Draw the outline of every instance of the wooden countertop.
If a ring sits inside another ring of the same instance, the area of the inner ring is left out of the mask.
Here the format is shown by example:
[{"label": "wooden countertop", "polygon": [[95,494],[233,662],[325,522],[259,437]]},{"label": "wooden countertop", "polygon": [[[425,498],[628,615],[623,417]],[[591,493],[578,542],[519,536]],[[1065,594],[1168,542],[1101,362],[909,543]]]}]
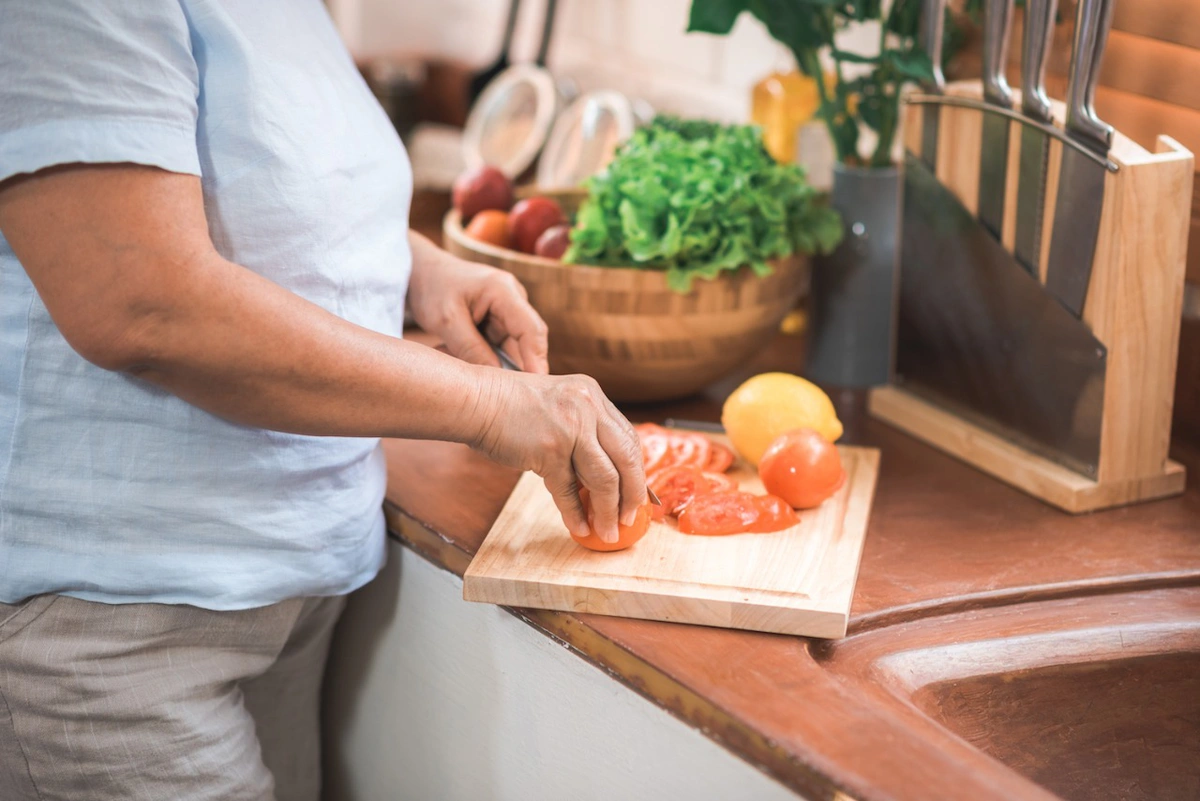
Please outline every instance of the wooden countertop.
[{"label": "wooden countertop", "polygon": [[[848,392],[834,397],[846,427],[845,442],[880,447],[882,466],[852,610],[849,638],[891,625],[900,629],[929,617],[1040,600],[1052,603],[1097,594],[1200,586],[1200,496],[1193,467],[1188,493],[1180,497],[1081,517],[1065,515],[865,415],[863,395]],[[618,679],[805,796],[832,799],[840,792],[859,798],[1051,798],[1029,780],[980,752],[924,751],[903,737],[884,711],[820,664],[826,643],[800,638],[674,624],[534,610],[513,610],[514,614],[569,645]],[[461,576],[517,480],[516,472],[494,465],[461,446],[432,442],[386,441],[389,475],[386,512],[391,533],[435,563]],[[717,420],[721,401],[744,376],[771,369],[800,372],[800,340],[781,336],[753,365],[694,400],[624,409],[633,421],[675,418]]]}]

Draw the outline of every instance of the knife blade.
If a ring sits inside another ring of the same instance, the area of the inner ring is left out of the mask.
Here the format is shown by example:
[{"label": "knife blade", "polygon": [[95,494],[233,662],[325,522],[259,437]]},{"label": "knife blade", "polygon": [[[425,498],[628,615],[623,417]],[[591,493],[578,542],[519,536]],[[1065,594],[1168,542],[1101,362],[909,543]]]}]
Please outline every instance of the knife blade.
[{"label": "knife blade", "polygon": [[[945,85],[945,80],[942,65],[942,48],[945,7],[945,0],[924,0],[920,33],[921,43],[932,63],[933,79],[924,83],[924,88],[928,94],[943,94]],[[940,111],[940,106],[932,103],[922,106],[922,120],[920,157],[930,168],[936,170],[936,158],[938,142]]]},{"label": "knife blade", "polygon": [[[978,189],[978,216],[985,226],[997,239],[1001,238],[1004,211],[1010,122],[1006,116],[984,112],[983,116],[980,158],[980,173]],[[1014,0],[988,0],[985,11],[983,47],[983,98],[987,105],[1010,110],[1012,105],[1012,92],[1004,75]]]},{"label": "knife blade", "polygon": [[[1035,277],[1039,277],[1039,267],[1050,137],[1036,127],[1027,125],[1022,128],[1019,157],[1017,214],[1014,252],[1019,262]],[[1028,118],[1047,124],[1052,122],[1051,105],[1045,89],[1045,65],[1052,39],[1051,32],[1057,10],[1057,0],[1027,0],[1022,57],[1022,112]]]},{"label": "knife blade", "polygon": [[1081,316],[1089,285],[1103,207],[1106,167],[1071,145],[1072,142],[1106,158],[1111,145],[1113,129],[1097,117],[1093,106],[1095,86],[1113,12],[1113,0],[1081,0],[1077,9],[1075,34],[1068,76],[1067,105],[1065,131],[1070,141],[1064,144],[1048,268],[1046,286],[1075,316]]}]

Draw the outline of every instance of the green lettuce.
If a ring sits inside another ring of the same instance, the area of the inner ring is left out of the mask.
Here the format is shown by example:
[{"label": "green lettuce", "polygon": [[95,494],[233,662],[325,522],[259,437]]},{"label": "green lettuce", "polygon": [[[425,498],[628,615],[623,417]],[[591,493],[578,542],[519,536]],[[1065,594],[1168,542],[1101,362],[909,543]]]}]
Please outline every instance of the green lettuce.
[{"label": "green lettuce", "polygon": [[680,292],[689,292],[694,278],[713,279],[723,271],[748,266],[761,276],[770,274],[769,260],[800,253],[828,253],[842,238],[841,217],[823,202],[798,165],[780,165],[765,151],[759,128],[661,116],[638,131],[620,148],[607,169],[587,180],[588,197],[579,209],[564,262],[606,266],[632,266],[666,271],[669,287]]}]

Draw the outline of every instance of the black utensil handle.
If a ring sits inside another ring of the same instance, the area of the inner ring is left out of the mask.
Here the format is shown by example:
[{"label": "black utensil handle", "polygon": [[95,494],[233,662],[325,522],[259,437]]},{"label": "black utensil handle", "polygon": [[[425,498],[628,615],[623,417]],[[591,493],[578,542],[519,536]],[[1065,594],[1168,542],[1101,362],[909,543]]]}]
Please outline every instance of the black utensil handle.
[{"label": "black utensil handle", "polygon": [[536,64],[540,66],[546,66],[547,57],[555,19],[557,6],[557,0],[546,0],[545,14],[542,37],[538,53],[536,59]]},{"label": "black utensil handle", "polygon": [[509,12],[500,50],[500,59],[507,62],[519,14],[520,0],[511,0]]}]

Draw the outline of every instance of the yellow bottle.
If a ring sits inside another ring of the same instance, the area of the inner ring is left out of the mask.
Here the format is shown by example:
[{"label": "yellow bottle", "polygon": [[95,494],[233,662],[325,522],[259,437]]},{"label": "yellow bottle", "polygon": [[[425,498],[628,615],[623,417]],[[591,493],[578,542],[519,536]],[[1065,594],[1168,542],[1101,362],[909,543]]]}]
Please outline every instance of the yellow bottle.
[{"label": "yellow bottle", "polygon": [[751,122],[763,128],[764,147],[780,163],[791,163],[797,160],[797,135],[799,128],[811,120],[819,107],[819,94],[815,80],[795,70],[773,72],[762,79],[753,87],[751,101]]}]

